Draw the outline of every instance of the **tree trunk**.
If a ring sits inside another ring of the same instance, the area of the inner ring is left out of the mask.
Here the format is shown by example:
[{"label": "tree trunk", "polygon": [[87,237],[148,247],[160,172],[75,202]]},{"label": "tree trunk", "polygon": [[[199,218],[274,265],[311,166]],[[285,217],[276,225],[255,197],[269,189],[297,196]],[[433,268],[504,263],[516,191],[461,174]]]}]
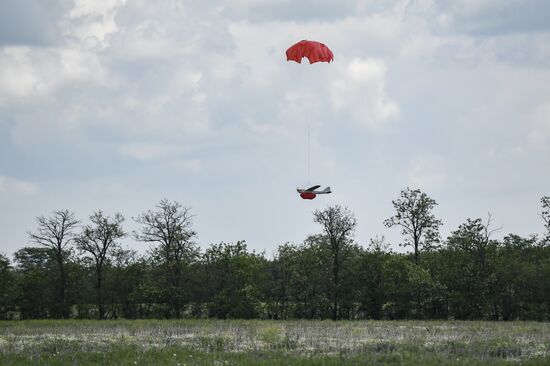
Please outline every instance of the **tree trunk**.
[{"label": "tree trunk", "polygon": [[332,319],[337,321],[338,317],[338,296],[339,274],[339,253],[337,249],[333,252],[333,279],[332,310]]},{"label": "tree trunk", "polygon": [[181,307],[182,309],[180,298],[180,290],[181,278],[182,272],[180,267],[180,263],[176,261],[173,266],[172,275],[172,292],[171,297],[173,310],[175,315],[176,319],[179,319],[181,315]]},{"label": "tree trunk", "polygon": [[61,308],[61,312],[62,318],[68,318],[69,312],[67,307],[66,290],[67,285],[66,274],[62,254],[61,252],[57,253],[58,264],[60,272],[60,287],[59,291],[60,291]]},{"label": "tree trunk", "polygon": [[102,272],[100,264],[96,265],[96,280],[97,278],[96,286],[96,297],[98,309],[98,319],[103,320],[105,316],[104,311],[103,301],[102,294]]},{"label": "tree trunk", "polygon": [[415,232],[414,237],[414,258],[415,264],[418,264],[419,262],[419,238],[417,234]]}]

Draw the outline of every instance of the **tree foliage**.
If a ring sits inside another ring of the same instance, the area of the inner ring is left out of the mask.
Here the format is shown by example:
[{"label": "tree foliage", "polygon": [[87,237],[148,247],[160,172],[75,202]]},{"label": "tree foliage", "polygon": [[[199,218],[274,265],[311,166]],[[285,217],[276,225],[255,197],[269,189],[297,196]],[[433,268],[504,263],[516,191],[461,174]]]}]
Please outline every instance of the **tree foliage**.
[{"label": "tree foliage", "polygon": [[13,310],[14,280],[14,275],[9,258],[4,255],[0,253],[0,319],[4,319],[8,318],[8,314]]},{"label": "tree foliage", "polygon": [[54,212],[52,216],[48,217],[42,216],[37,217],[36,220],[38,227],[35,233],[29,233],[29,237],[33,242],[49,249],[53,255],[57,264],[59,273],[58,280],[58,295],[60,299],[60,311],[63,317],[68,317],[69,313],[67,297],[67,282],[66,259],[69,254],[69,247],[74,238],[74,232],[79,222],[75,217],[73,213],[67,210],[59,210]]},{"label": "tree foliage", "polygon": [[418,189],[413,190],[407,188],[401,191],[400,196],[397,200],[393,200],[392,203],[396,211],[395,215],[385,220],[383,224],[387,227],[401,226],[402,230],[402,234],[405,237],[404,246],[413,246],[415,263],[418,263],[421,250],[428,250],[433,248],[439,241],[439,228],[442,224],[442,221],[436,218],[432,211],[437,204],[436,201]]},{"label": "tree foliage", "polygon": [[206,251],[203,258],[203,263],[206,268],[207,277],[204,285],[208,292],[208,315],[217,318],[254,318],[259,316],[258,312],[261,302],[260,289],[265,276],[265,258],[253,252],[248,252],[245,241],[239,241],[234,244],[222,243],[210,246]]},{"label": "tree foliage", "polygon": [[540,215],[544,223],[545,233],[545,238],[546,242],[550,245],[550,196],[545,196],[541,198],[542,211]]},{"label": "tree foliage", "polygon": [[[406,189],[394,204],[397,212],[390,225],[409,225],[412,231],[402,226],[407,240],[413,247],[416,236],[419,250],[414,255],[393,252],[383,236],[373,238],[366,247],[355,241],[353,236],[357,223],[351,211],[340,206],[331,206],[313,213],[314,222],[318,223],[318,233],[309,236],[301,243],[280,244],[272,259],[250,249],[245,241],[212,244],[203,250],[198,249],[191,211],[177,202],[162,201],[154,208],[135,218],[140,227],[133,237],[152,245],[147,253],[140,255],[116,243],[124,235],[122,215],[107,217],[100,210],[91,215],[90,223],[77,232],[77,220],[67,211],[59,211],[49,218],[39,218],[39,228],[31,237],[38,246],[22,248],[14,254],[12,261],[0,254],[0,318],[56,318],[70,316],[78,318],[104,317],[109,318],[214,317],[218,318],[321,319],[435,319],[550,320],[550,248],[546,238],[508,234],[499,239],[495,237],[490,214],[487,220],[468,218],[435,247],[428,232],[437,232],[441,222],[432,213],[435,202],[420,192]],[[66,286],[63,297],[60,291],[60,256],[62,260]],[[79,252],[72,251],[70,244],[74,238]]]},{"label": "tree foliage", "polygon": [[159,295],[162,300],[167,300],[170,305],[167,310],[166,316],[180,317],[184,303],[189,299],[182,285],[185,278],[185,270],[196,260],[198,253],[195,241],[196,233],[192,228],[192,217],[190,209],[177,202],[170,202],[165,199],[160,201],[155,210],[150,210],[138,216],[135,221],[142,225],[141,230],[134,233],[135,238],[139,241],[159,245],[153,249],[152,255],[160,265],[162,286]]},{"label": "tree foliage", "polygon": [[324,210],[316,210],[314,213],[314,221],[322,226],[325,237],[320,240],[321,243],[327,243],[331,266],[331,277],[332,281],[330,282],[331,304],[332,319],[335,320],[339,318],[339,304],[342,281],[340,276],[343,264],[346,259],[346,249],[351,243],[351,238],[357,224],[356,220],[352,213],[346,208],[337,205],[329,207]]},{"label": "tree foliage", "polygon": [[90,216],[91,225],[86,225],[83,229],[81,234],[75,238],[76,247],[82,252],[90,256],[93,260],[96,280],[96,297],[99,319],[104,319],[103,290],[103,284],[105,273],[104,269],[113,254],[117,248],[117,240],[126,236],[121,226],[124,218],[119,212],[112,218],[104,215],[102,211],[98,210]]}]

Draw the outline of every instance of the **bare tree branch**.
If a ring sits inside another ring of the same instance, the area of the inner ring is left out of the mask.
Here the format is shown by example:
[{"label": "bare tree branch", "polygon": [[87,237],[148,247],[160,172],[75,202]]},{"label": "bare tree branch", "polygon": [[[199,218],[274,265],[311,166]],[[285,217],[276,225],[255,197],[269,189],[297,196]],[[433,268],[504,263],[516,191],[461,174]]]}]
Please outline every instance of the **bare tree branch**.
[{"label": "bare tree branch", "polygon": [[54,212],[52,216],[48,217],[40,216],[36,218],[38,227],[36,232],[28,232],[29,237],[32,242],[50,249],[55,256],[58,265],[59,273],[59,296],[61,304],[61,312],[63,317],[68,317],[67,294],[67,278],[65,268],[65,264],[68,248],[70,244],[74,239],[74,231],[77,227],[79,222],[75,217],[73,213],[67,210],[59,210]]}]

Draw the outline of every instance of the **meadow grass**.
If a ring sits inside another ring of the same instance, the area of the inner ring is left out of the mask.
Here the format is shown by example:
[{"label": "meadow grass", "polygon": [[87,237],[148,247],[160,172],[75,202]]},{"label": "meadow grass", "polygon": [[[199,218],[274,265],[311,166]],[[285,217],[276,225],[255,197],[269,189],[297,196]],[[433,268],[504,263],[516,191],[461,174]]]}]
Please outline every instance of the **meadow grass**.
[{"label": "meadow grass", "polygon": [[529,365],[550,365],[550,323],[528,322],[397,321],[334,321],[186,320],[126,320],[104,321],[82,320],[38,320],[34,321],[0,321],[0,365],[235,365],[363,365],[367,364],[412,365],[507,365],[517,363]]}]

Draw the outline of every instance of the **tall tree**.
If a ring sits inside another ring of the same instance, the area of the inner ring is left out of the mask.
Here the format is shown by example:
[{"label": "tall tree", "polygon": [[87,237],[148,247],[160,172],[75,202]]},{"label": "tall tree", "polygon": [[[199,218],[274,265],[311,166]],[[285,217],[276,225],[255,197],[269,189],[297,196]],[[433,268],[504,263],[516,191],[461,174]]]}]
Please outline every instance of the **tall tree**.
[{"label": "tall tree", "polygon": [[50,248],[36,247],[25,247],[14,253],[14,257],[16,266],[16,291],[14,291],[14,301],[22,319],[43,318],[49,316],[58,316],[60,313],[59,300],[56,286],[58,285],[55,280],[58,275],[58,270],[55,258],[53,252]]},{"label": "tall tree", "polygon": [[550,196],[545,196],[541,198],[542,211],[540,215],[543,220],[546,232],[545,235],[545,239],[550,245]]},{"label": "tall tree", "polygon": [[32,241],[47,248],[51,249],[56,261],[59,272],[59,280],[58,285],[59,299],[61,306],[61,314],[63,318],[68,317],[69,313],[67,298],[67,275],[65,266],[70,244],[74,238],[74,231],[79,222],[75,217],[73,213],[67,210],[59,210],[54,212],[52,216],[48,217],[42,216],[37,217],[36,220],[38,227],[35,233],[29,232],[28,235]]},{"label": "tall tree", "polygon": [[460,319],[472,319],[490,317],[494,319],[499,315],[494,311],[495,291],[495,277],[494,272],[496,254],[498,249],[498,243],[489,237],[498,229],[491,229],[491,214],[485,224],[480,218],[474,220],[468,219],[455,231],[453,231],[447,241],[449,250],[444,258],[447,262],[448,273],[452,275],[448,287],[452,288],[451,299],[451,304]]},{"label": "tall tree", "polygon": [[143,304],[140,300],[140,285],[144,282],[144,278],[146,274],[146,261],[138,256],[136,251],[122,248],[117,245],[117,248],[113,250],[110,257],[109,264],[106,268],[105,285],[105,294],[104,303],[110,305],[110,315],[115,319],[121,316],[125,318],[136,318],[138,315],[138,309]]},{"label": "tall tree", "polygon": [[271,277],[270,280],[271,284],[267,288],[268,297],[272,306],[270,317],[277,319],[289,319],[290,288],[290,282],[292,274],[292,260],[297,250],[296,246],[289,243],[282,244],[284,245],[279,245],[275,257],[268,268],[268,271]]},{"label": "tall tree", "polygon": [[117,240],[125,236],[122,226],[124,218],[119,212],[112,218],[104,215],[102,211],[98,210],[90,216],[91,225],[86,225],[83,229],[81,234],[75,240],[77,248],[82,252],[88,254],[93,259],[96,278],[96,301],[98,309],[98,315],[99,319],[104,319],[105,312],[104,308],[103,299],[104,268],[110,257],[117,248]]},{"label": "tall tree", "polygon": [[14,274],[8,258],[4,254],[0,253],[0,319],[6,319],[9,311],[13,304],[13,290]]},{"label": "tall tree", "polygon": [[268,277],[265,268],[265,259],[262,254],[258,254],[254,252],[248,252],[245,241],[238,241],[234,244],[227,243],[213,244],[206,250],[202,261],[207,267],[209,278],[206,279],[205,284],[209,292],[209,302],[208,309],[210,315],[220,318],[253,318],[259,315],[260,294],[262,286]]},{"label": "tall tree", "polygon": [[294,317],[313,319],[324,319],[331,316],[330,302],[331,286],[331,270],[330,259],[327,254],[328,248],[325,235],[315,235],[309,237],[300,245],[291,249],[287,252],[289,268],[288,278],[289,282],[288,288],[289,302]]},{"label": "tall tree", "polygon": [[385,242],[384,236],[378,237],[371,239],[366,251],[363,251],[358,258],[359,265],[355,274],[358,281],[358,300],[360,304],[360,308],[364,313],[367,318],[380,319],[382,315],[383,306],[385,302],[385,285],[384,270],[387,259],[391,256],[390,245]]},{"label": "tall tree", "polygon": [[141,231],[134,232],[135,239],[148,243],[155,243],[159,245],[152,254],[161,262],[165,280],[164,295],[169,303],[173,316],[180,317],[184,298],[183,284],[185,267],[190,265],[198,256],[198,249],[194,240],[197,234],[192,228],[192,216],[190,208],[184,207],[179,202],[173,202],[163,199],[158,204],[155,211],[150,210],[138,216],[135,221],[142,225]]},{"label": "tall tree", "polygon": [[331,259],[332,284],[331,289],[331,303],[332,317],[335,321],[339,315],[338,309],[339,301],[339,297],[340,277],[342,261],[342,253],[345,249],[345,247],[351,244],[351,238],[356,227],[357,223],[353,213],[346,208],[337,205],[330,206],[324,210],[316,210],[314,213],[314,221],[322,226],[325,235],[328,241]]},{"label": "tall tree", "polygon": [[397,200],[393,200],[392,203],[396,211],[395,215],[385,220],[384,225],[389,228],[395,226],[400,226],[405,237],[405,241],[404,246],[412,246],[414,249],[414,257],[415,263],[418,263],[421,249],[426,250],[432,248],[434,244],[439,243],[439,228],[442,224],[442,221],[436,218],[432,211],[437,204],[436,201],[418,189],[412,190],[408,187],[400,192],[400,196]]}]

